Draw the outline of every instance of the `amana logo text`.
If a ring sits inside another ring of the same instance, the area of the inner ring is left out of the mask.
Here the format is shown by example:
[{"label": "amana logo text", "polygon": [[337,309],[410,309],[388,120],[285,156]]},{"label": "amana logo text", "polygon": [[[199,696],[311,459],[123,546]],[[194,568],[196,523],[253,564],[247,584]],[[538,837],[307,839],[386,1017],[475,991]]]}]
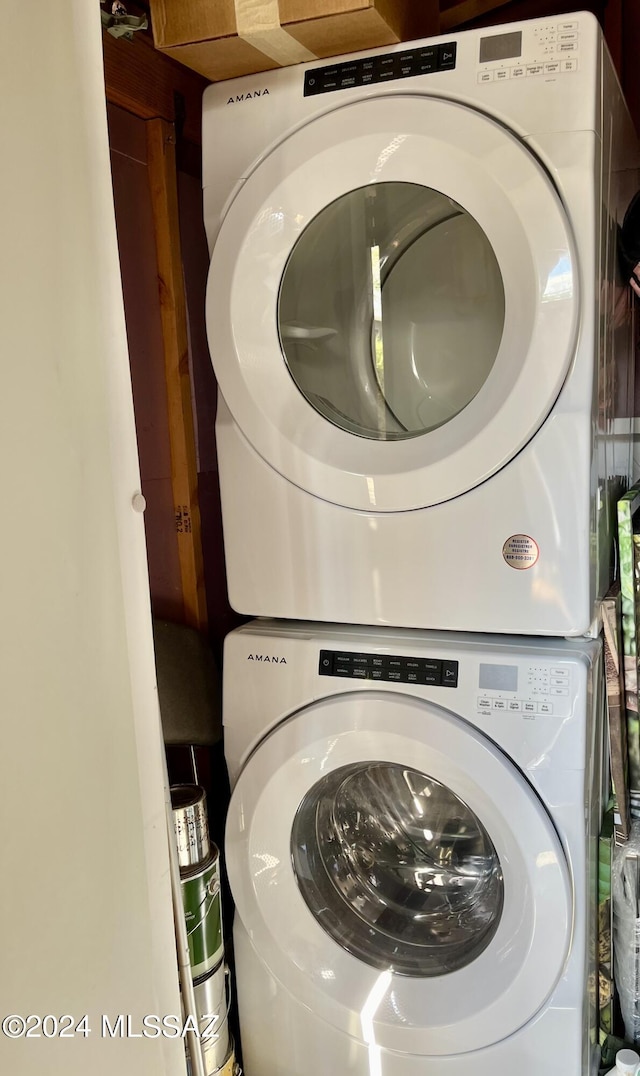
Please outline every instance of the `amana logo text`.
[{"label": "amana logo text", "polygon": [[283,657],[258,654],[249,654],[247,660],[261,662],[265,663],[286,664],[286,659]]},{"label": "amana logo text", "polygon": [[251,91],[247,93],[229,97],[227,105],[269,95],[268,87],[263,89]]}]

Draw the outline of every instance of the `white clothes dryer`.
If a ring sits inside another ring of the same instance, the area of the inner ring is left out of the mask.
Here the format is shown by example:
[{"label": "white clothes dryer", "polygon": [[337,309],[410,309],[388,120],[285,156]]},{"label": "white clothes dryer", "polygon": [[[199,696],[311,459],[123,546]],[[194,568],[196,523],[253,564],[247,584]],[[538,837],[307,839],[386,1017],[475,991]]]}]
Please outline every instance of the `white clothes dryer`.
[{"label": "white clothes dryer", "polygon": [[591,15],[583,13],[455,35],[219,83],[205,91],[203,129],[205,223],[212,252],[207,298],[208,339],[220,391],[217,431],[227,572],[231,605],[241,613],[288,618],[445,629],[564,635],[588,633],[598,599],[608,585],[612,545],[611,500],[630,477],[630,420],[613,421],[629,412],[631,315],[616,274],[615,227],[638,184],[637,142],[598,25]]},{"label": "white clothes dryer", "polygon": [[224,670],[225,747],[233,788],[227,823],[226,863],[235,905],[234,942],[243,1061],[247,1076],[454,1076],[507,1074],[585,1076],[597,1070],[595,997],[597,837],[601,820],[603,732],[599,643],[408,631],[264,622],[252,622],[227,637]]}]

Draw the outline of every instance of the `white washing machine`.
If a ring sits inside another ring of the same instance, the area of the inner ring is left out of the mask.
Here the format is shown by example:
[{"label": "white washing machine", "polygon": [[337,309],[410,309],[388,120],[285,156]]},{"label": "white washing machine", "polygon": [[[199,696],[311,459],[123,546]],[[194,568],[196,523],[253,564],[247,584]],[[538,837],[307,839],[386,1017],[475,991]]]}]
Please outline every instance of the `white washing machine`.
[{"label": "white washing machine", "polygon": [[590,14],[578,14],[477,31],[265,73],[211,86],[204,92],[204,217],[212,254],[207,299],[208,340],[220,390],[217,428],[227,571],[231,604],[244,614],[383,625],[561,635],[587,633],[597,599],[608,585],[612,535],[607,505],[629,475],[629,420],[614,427],[614,415],[628,415],[630,312],[616,280],[615,225],[639,184],[637,143],[597,23]]},{"label": "white washing machine", "polygon": [[234,943],[245,1076],[488,1076],[586,1076],[597,1069],[595,944],[597,849],[602,793],[603,731],[599,643],[592,641],[531,639],[301,624],[288,626],[267,621],[249,623],[225,640],[224,711],[226,753],[233,787],[226,832],[227,867],[236,908]]}]

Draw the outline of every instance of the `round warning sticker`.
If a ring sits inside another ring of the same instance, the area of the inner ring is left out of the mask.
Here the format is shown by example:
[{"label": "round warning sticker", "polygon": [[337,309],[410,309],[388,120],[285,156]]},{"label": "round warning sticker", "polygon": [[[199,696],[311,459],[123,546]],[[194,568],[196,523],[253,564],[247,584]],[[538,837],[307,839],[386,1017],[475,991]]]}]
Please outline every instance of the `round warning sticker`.
[{"label": "round warning sticker", "polygon": [[502,553],[504,559],[509,566],[517,570],[525,570],[532,567],[537,561],[539,557],[539,548],[537,544],[530,536],[523,534],[515,534],[508,538],[503,546]]}]

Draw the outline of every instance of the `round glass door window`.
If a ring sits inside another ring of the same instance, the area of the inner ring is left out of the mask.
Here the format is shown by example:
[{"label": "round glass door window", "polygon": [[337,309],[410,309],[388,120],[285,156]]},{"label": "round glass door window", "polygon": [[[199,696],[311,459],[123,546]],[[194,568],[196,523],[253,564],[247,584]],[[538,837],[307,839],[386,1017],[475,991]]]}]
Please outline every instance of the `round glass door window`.
[{"label": "round glass door window", "polygon": [[281,282],[278,305],[278,325],[282,349],[292,378],[311,405],[334,425],[355,434],[384,441],[416,437],[445,424],[468,405],[487,380],[496,358],[504,327],[505,301],[502,278],[493,249],[479,224],[456,202],[437,191],[413,183],[393,182],[372,184],[344,195],[323,209],[304,230],[291,252]]},{"label": "round glass door window", "polygon": [[473,962],[489,944],[499,925],[503,907],[503,880],[500,862],[490,837],[478,818],[456,794],[428,775],[395,764],[368,762],[339,768],[316,783],[303,800],[293,822],[291,845],[293,865],[298,885],[306,904],[328,934],[348,951],[370,966],[414,977],[433,977],[458,970]]}]

